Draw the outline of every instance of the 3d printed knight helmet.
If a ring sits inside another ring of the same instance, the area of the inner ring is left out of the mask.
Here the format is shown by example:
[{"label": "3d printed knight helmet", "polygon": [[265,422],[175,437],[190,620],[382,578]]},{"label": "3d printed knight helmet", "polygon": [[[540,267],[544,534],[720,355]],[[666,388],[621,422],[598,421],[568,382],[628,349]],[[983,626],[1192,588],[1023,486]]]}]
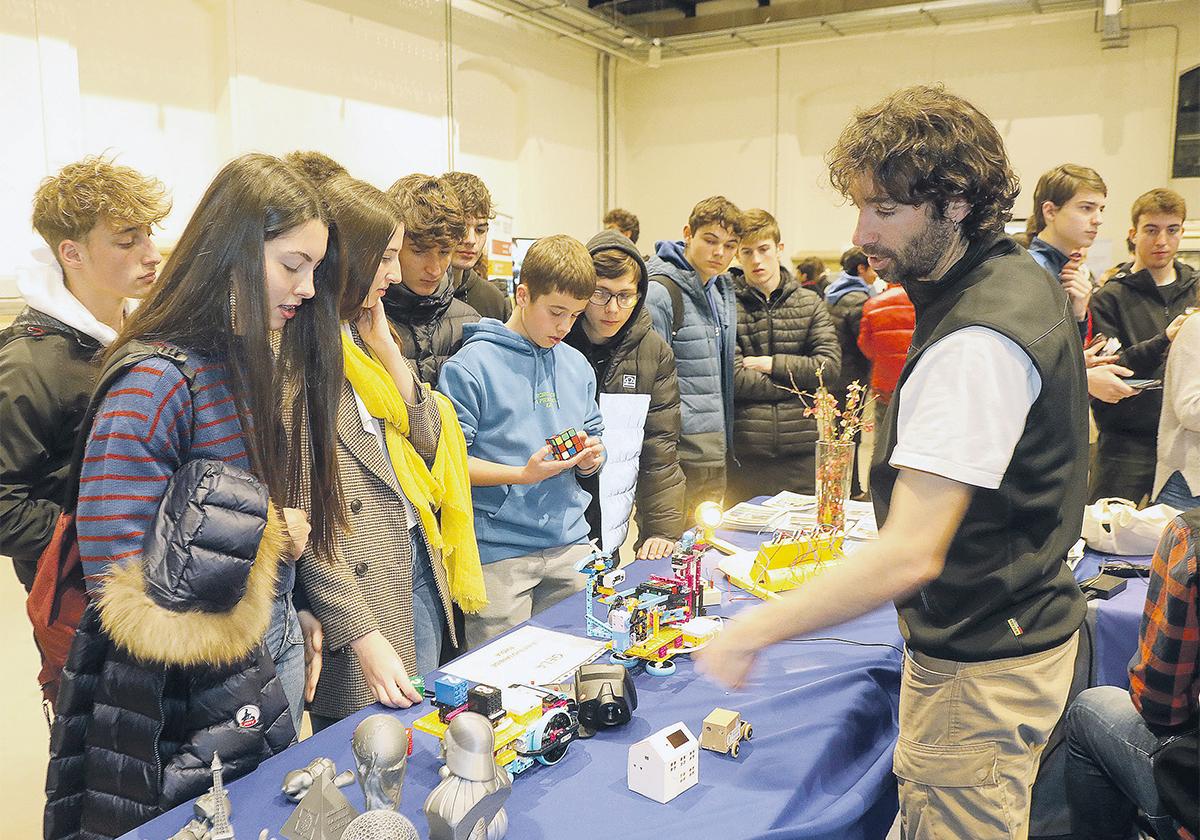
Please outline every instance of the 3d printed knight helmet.
[{"label": "3d printed knight helmet", "polygon": [[410,744],[408,732],[399,719],[387,714],[375,714],[364,719],[355,730],[352,739],[352,749],[355,757],[360,786],[363,792],[368,810],[396,810],[400,802]]},{"label": "3d printed knight helmet", "polygon": [[494,755],[494,731],[490,722],[480,714],[465,714],[456,715],[448,727],[443,742],[446,773],[471,781],[490,782],[496,774]]},{"label": "3d printed knight helmet", "polygon": [[502,806],[511,792],[512,781],[508,772],[494,762],[494,736],[491,724],[484,716],[471,712],[462,712],[451,720],[443,740],[443,748],[446,765],[441,771],[443,779],[426,800],[424,807],[430,831],[429,840],[501,840],[507,829],[507,815]]}]

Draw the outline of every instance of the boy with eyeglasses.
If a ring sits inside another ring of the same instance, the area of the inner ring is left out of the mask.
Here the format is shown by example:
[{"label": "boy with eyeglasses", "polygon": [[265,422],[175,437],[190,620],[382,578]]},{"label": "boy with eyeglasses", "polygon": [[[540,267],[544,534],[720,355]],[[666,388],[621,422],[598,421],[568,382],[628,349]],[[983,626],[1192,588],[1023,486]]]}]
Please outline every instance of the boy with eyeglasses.
[{"label": "boy with eyeglasses", "polygon": [[674,355],[664,339],[655,331],[644,303],[649,282],[647,268],[634,243],[618,231],[605,229],[586,244],[597,273],[596,290],[566,340],[586,357],[595,372],[597,399],[610,434],[607,467],[602,475],[580,480],[593,499],[586,513],[592,537],[611,550],[623,545],[635,501],[638,530],[637,559],[657,559],[671,554],[683,529],[684,479],[677,452],[680,424],[680,397]]}]

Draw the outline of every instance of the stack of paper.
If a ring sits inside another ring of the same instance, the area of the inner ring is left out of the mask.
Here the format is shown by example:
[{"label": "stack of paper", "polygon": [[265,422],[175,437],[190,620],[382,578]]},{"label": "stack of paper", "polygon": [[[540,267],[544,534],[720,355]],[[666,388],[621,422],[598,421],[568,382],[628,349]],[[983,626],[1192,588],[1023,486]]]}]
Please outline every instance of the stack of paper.
[{"label": "stack of paper", "polygon": [[793,530],[801,528],[812,527],[816,524],[815,511],[794,511],[784,508],[768,507],[743,501],[726,512],[722,520],[722,527],[734,530],[753,532],[767,532],[783,529]]},{"label": "stack of paper", "polygon": [[[779,530],[795,530],[814,527],[816,523],[816,496],[782,491],[759,505],[746,502],[740,503],[725,513],[722,524],[726,528],[757,533]],[[845,529],[847,540],[870,540],[879,537],[872,503],[849,500],[845,505]]]}]

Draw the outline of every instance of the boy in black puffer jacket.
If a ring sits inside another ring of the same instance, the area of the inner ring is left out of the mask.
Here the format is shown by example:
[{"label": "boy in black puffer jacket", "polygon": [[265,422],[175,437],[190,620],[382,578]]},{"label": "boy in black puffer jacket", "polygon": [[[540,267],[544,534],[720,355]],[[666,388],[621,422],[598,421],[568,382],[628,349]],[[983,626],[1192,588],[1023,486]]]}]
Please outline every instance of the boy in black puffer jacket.
[{"label": "boy in black puffer jacket", "polygon": [[727,505],[784,490],[800,493],[814,493],[816,420],[804,415],[805,406],[797,396],[784,389],[794,387],[810,393],[818,386],[818,369],[828,385],[838,380],[841,358],[837,334],[829,314],[817,293],[803,288],[780,263],[783,250],[776,220],[764,210],[749,210],[744,216],[744,232],[738,252],[742,270],[733,272],[738,314],[734,380],[734,442],[738,463],[729,465]]},{"label": "boy in black puffer jacket", "polygon": [[403,245],[399,257],[403,281],[389,288],[383,299],[386,313],[400,335],[404,356],[413,361],[423,382],[436,386],[442,364],[462,347],[463,325],[480,321],[479,312],[455,296],[455,286],[447,274],[453,253],[465,236],[466,226],[461,204],[447,181],[415,173],[400,179],[387,192],[401,206],[405,222]]}]

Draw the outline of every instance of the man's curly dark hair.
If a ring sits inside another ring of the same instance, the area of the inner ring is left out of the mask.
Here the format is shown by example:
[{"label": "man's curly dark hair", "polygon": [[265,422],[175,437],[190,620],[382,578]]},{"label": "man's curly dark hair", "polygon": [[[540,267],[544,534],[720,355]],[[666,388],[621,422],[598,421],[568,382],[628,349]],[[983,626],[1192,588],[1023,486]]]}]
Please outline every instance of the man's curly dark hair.
[{"label": "man's curly dark hair", "polygon": [[832,185],[847,197],[858,180],[864,176],[896,202],[912,206],[930,202],[941,216],[952,199],[962,198],[971,208],[960,226],[969,241],[1002,232],[1019,190],[1019,181],[1011,167],[1001,137],[990,119],[972,104],[938,86],[914,86],[897,91],[874,106],[857,112],[827,156]]}]

